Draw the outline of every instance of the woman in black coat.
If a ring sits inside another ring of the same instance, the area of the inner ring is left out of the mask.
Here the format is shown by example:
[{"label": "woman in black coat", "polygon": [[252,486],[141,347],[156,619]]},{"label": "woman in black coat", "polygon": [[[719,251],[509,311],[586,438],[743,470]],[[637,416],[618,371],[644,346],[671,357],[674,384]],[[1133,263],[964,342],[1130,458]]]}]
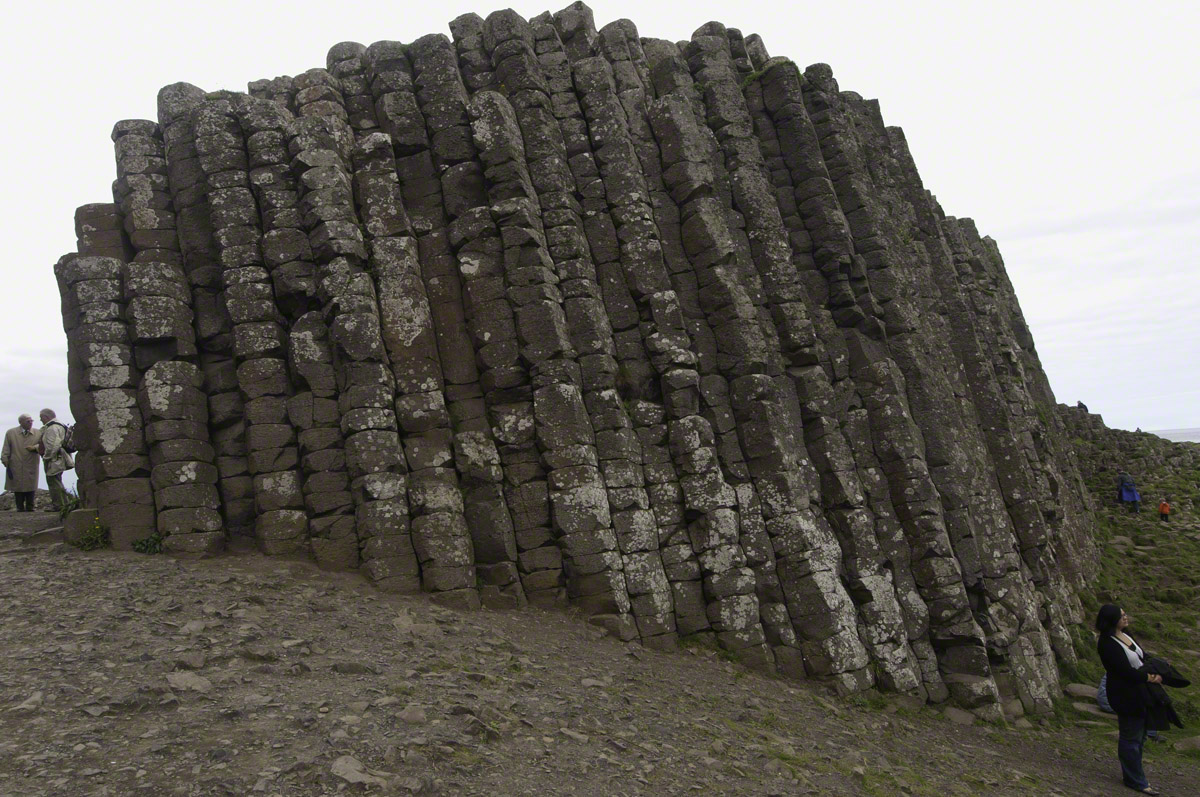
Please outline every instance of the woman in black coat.
[{"label": "woman in black coat", "polygon": [[1099,611],[1095,627],[1099,633],[1098,652],[1107,674],[1107,690],[1109,702],[1118,716],[1119,726],[1118,755],[1121,765],[1124,785],[1146,794],[1155,795],[1160,793],[1149,785],[1142,768],[1142,754],[1146,731],[1146,716],[1148,701],[1146,683],[1161,683],[1161,676],[1140,671],[1146,655],[1125,629],[1129,623],[1129,618],[1121,608],[1112,604],[1105,604]]}]

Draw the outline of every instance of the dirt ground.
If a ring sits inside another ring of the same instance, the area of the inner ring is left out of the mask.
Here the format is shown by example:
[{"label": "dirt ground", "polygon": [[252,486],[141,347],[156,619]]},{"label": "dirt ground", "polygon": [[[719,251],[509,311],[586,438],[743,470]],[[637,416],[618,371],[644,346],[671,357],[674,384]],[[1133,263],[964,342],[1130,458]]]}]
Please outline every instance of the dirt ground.
[{"label": "dirt ground", "polygon": [[[565,611],[453,612],[423,598],[381,595],[355,575],[322,573],[310,564],[239,553],[199,562],[105,550],[83,553],[56,541],[52,514],[3,512],[0,523],[0,795],[262,795],[383,794],[476,795],[824,794],[839,795],[1122,795],[1111,721],[1084,715],[1022,727],[954,724],[934,710],[884,696],[839,700],[817,683],[789,682],[749,672],[704,648],[660,653],[618,642]],[[1170,795],[1200,795],[1200,763],[1157,745],[1148,748],[1145,764],[1152,783]]]}]

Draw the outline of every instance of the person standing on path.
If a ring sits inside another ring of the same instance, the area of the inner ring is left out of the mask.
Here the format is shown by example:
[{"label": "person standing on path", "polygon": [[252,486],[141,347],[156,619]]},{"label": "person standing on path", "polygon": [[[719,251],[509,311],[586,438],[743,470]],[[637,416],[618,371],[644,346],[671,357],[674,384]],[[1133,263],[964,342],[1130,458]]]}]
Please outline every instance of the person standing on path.
[{"label": "person standing on path", "polygon": [[41,411],[40,416],[42,423],[40,443],[34,449],[40,451],[53,506],[49,511],[61,511],[65,504],[65,490],[62,483],[62,475],[65,471],[74,467],[73,457],[61,447],[66,435],[66,427],[55,419],[56,413],[47,407]]},{"label": "person standing on path", "polygon": [[32,429],[33,419],[29,414],[21,414],[18,420],[18,426],[8,430],[5,435],[0,461],[6,469],[5,489],[14,492],[16,511],[28,512],[33,510],[35,494],[38,486],[38,457],[36,449],[40,433]]},{"label": "person standing on path", "polygon": [[1170,506],[1165,496],[1161,501],[1158,508],[1159,512],[1160,521],[1165,522],[1169,522]]},{"label": "person standing on path", "polygon": [[1145,653],[1125,630],[1129,624],[1129,618],[1121,608],[1113,604],[1105,604],[1099,610],[1095,627],[1099,635],[1097,649],[1106,672],[1107,699],[1118,716],[1118,753],[1124,785],[1145,794],[1156,795],[1161,793],[1150,786],[1143,770],[1142,757],[1146,733],[1146,716],[1149,697],[1145,684],[1162,682],[1161,676],[1140,671],[1146,657]]}]

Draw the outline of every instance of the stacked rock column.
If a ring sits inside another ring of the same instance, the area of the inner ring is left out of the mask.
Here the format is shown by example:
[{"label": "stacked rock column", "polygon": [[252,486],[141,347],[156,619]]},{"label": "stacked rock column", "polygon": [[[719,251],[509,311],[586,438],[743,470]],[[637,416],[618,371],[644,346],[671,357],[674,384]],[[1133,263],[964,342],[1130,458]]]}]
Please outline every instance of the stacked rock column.
[{"label": "stacked rock column", "polygon": [[247,101],[238,108],[238,118],[246,137],[250,184],[259,209],[263,263],[269,280],[244,281],[227,289],[225,298],[232,317],[277,321],[285,329],[288,370],[293,388],[282,407],[276,397],[259,405],[275,423],[285,419],[297,436],[271,451],[251,453],[252,468],[298,468],[308,524],[308,542],[318,563],[326,569],[354,568],[359,562],[357,538],[354,529],[354,509],[346,467],[328,331],[318,313],[312,250],[304,226],[295,176],[291,173],[287,130],[295,119],[281,104],[267,101]]},{"label": "stacked rock column", "polygon": [[[573,343],[581,353],[586,403],[596,435],[598,453],[604,470],[629,482],[630,486],[608,488],[610,508],[619,522],[618,544],[630,547],[625,559],[627,587],[639,626],[652,626],[653,634],[642,630],[643,638],[652,640],[673,625],[680,634],[696,633],[710,628],[702,591],[702,574],[684,522],[683,496],[667,442],[666,414],[662,404],[640,398],[653,372],[637,326],[638,314],[619,267],[619,247],[579,101],[575,93],[570,61],[550,14],[533,20],[535,45],[579,203],[579,211],[560,210],[553,214],[571,222],[560,224],[550,249],[565,253],[557,267],[563,277],[564,302]],[[654,524],[656,538],[650,551],[634,550],[651,542],[643,530],[647,520]],[[668,601],[672,608],[672,620],[657,620]],[[624,328],[624,334],[613,333],[614,323]],[[663,585],[654,561],[661,562]],[[565,256],[579,250],[577,260]]]},{"label": "stacked rock column", "polygon": [[[501,486],[503,477],[486,412],[464,305],[463,290],[447,222],[483,202],[482,171],[475,160],[465,111],[466,98],[448,41],[442,36],[426,36],[409,47],[396,42],[375,42],[362,56],[380,127],[389,134],[395,159],[389,176],[382,173],[357,179],[371,180],[386,194],[395,191],[394,175],[398,175],[403,205],[396,199],[407,235],[414,235],[417,274],[422,282],[412,286],[423,293],[436,351],[430,349],[442,393],[441,408],[413,421],[422,431],[428,430],[437,441],[451,441],[461,507],[469,531],[483,602],[498,608],[524,605],[524,594],[515,567],[516,551],[512,521]],[[426,446],[419,456],[441,458],[444,446]],[[444,469],[439,477],[447,484],[456,481],[452,470]],[[414,70],[418,74],[419,93],[414,87]],[[418,386],[431,401],[437,398]]]},{"label": "stacked rock column", "polygon": [[[664,363],[688,361],[676,351],[681,344],[689,347],[694,355],[691,360],[698,375],[699,400],[697,409],[712,428],[719,465],[733,489],[737,500],[738,544],[753,575],[760,617],[768,642],[787,649],[775,661],[791,672],[803,672],[793,633],[781,596],[758,497],[735,432],[727,379],[719,372],[719,341],[701,305],[699,281],[685,250],[680,207],[670,193],[664,174],[663,158],[649,118],[647,101],[654,91],[649,65],[635,26],[628,20],[619,20],[604,27],[598,34],[597,47],[611,68],[613,88],[628,127],[629,139],[642,173],[652,215],[654,233],[671,289],[651,295],[651,313],[658,330],[645,340],[652,364],[660,370]],[[721,587],[710,581],[708,590],[742,588],[749,571],[742,570],[740,579],[726,579]],[[673,378],[690,384],[689,367],[675,372]]]},{"label": "stacked rock column", "polygon": [[361,214],[368,220],[369,266],[378,295],[381,329],[396,387],[395,406],[409,472],[409,500],[412,513],[412,541],[422,566],[422,579],[425,590],[445,593],[442,598],[477,605],[473,553],[456,476],[452,466],[452,435],[444,399],[442,374],[427,297],[419,266],[416,239],[407,235],[408,223],[400,202],[391,139],[379,132],[359,139],[354,151],[356,193]]},{"label": "stacked rock column", "polygon": [[622,107],[616,95],[611,66],[602,58],[587,58],[573,63],[575,82],[609,211],[615,223],[623,281],[634,304],[634,325],[627,331],[641,337],[658,378],[669,421],[670,450],[681,475],[680,482],[687,507],[697,517],[688,525],[691,541],[705,575],[708,619],[722,646],[741,652],[753,665],[768,666],[774,662],[765,643],[753,577],[738,540],[739,527],[736,493],[723,477],[717,458],[716,443],[710,423],[699,415],[700,388],[696,361],[663,257],[646,186]]},{"label": "stacked rock column", "polygon": [[612,615],[619,634],[635,635],[628,613],[630,608],[606,494],[596,457],[594,437],[582,398],[582,378],[569,335],[553,261],[549,254],[519,124],[512,106],[497,92],[481,92],[469,105],[475,142],[483,161],[493,203],[490,211],[501,237],[504,297],[513,315],[514,332],[512,384],[503,389],[513,401],[488,403],[514,455],[525,460],[512,474],[526,473],[530,483],[546,479],[556,542],[564,554],[569,596],[591,614]]},{"label": "stacked rock column", "polygon": [[[395,385],[381,335],[377,300],[370,275],[363,268],[368,253],[355,217],[350,171],[354,134],[337,115],[307,115],[302,104],[289,141],[293,173],[297,179],[306,228],[317,265],[318,295],[323,303],[337,379],[337,392],[345,444],[346,465],[356,509],[356,528],[362,565],[373,582],[388,591],[415,592],[420,590],[420,566],[413,548],[409,518],[407,470],[395,421]],[[312,77],[306,82],[327,84],[333,80],[326,75]]]},{"label": "stacked rock column", "polygon": [[[874,522],[874,532],[903,617],[908,646],[913,649],[926,693],[935,701],[946,699],[934,652],[928,642],[928,611],[911,573],[909,546],[893,507],[890,489],[871,441],[870,415],[864,405],[863,390],[849,376],[849,348],[835,321],[834,313],[846,317],[834,298],[839,281],[830,278],[832,265],[844,250],[834,233],[838,214],[812,134],[800,93],[799,70],[787,59],[769,59],[759,40],[750,49],[760,80],[751,81],[746,91],[763,154],[776,190],[776,197],[789,237],[792,256],[822,351],[816,364],[792,363],[788,373],[796,383],[810,449],[815,453],[817,467],[837,480],[847,498],[857,495],[839,434],[850,448],[858,479]],[[827,242],[822,249],[827,274],[818,269],[814,256],[814,237],[804,224],[815,216],[829,223],[815,225],[818,237]],[[809,181],[804,191],[793,187],[793,175]],[[802,214],[801,202],[806,195],[810,197]]]},{"label": "stacked rock column", "polygon": [[[781,366],[767,352],[779,348],[765,311],[751,303],[750,296],[762,297],[757,275],[737,262],[749,263],[749,242],[739,245],[730,226],[738,215],[721,199],[729,194],[728,180],[718,181],[716,141],[694,119],[704,120],[699,104],[685,101],[692,83],[673,43],[648,41],[648,58],[630,23],[624,21],[606,26],[600,34],[608,58],[618,58],[613,71],[626,85],[620,96],[628,114],[638,116],[634,141],[647,179],[665,259],[698,360],[702,413],[714,429],[721,464],[737,494],[740,545],[753,572],[762,623],[780,669],[802,677],[805,670],[766,524],[767,509],[759,494],[761,468],[756,471],[745,455],[751,453],[739,439],[729,382],[750,371],[779,372]],[[804,478],[806,459],[795,459],[792,476]],[[664,98],[646,104],[644,95],[655,88]]]},{"label": "stacked rock column", "polygon": [[[113,258],[124,261],[131,257],[129,244],[125,235],[119,208],[115,203],[96,203],[80,206],[75,212],[75,224],[77,239],[77,252],[82,255]],[[84,507],[91,505],[97,478],[97,454],[93,449],[80,447],[75,458],[78,494]],[[87,390],[73,390],[69,393],[72,415],[78,421],[86,418],[93,410],[87,402]],[[68,334],[68,369],[85,366],[76,364],[73,355],[75,349],[73,340]],[[70,314],[68,303],[69,294],[60,286],[64,322]],[[125,474],[108,474],[108,477],[118,477]],[[134,469],[142,467],[139,463]]]},{"label": "stacked rock column", "polygon": [[[774,552],[786,613],[801,638],[801,647],[813,675],[837,675],[852,688],[854,680],[862,678],[866,654],[858,641],[852,604],[838,580],[837,543],[820,516],[811,510],[803,474],[814,472],[789,432],[795,415],[786,411],[776,381],[766,372],[772,370],[751,300],[731,266],[734,239],[714,201],[713,176],[694,117],[682,95],[672,92],[655,103],[651,117],[663,151],[666,183],[680,200],[685,246],[697,274],[701,305],[720,343],[717,360],[721,376],[732,380],[734,399],[732,405],[741,447],[749,459],[747,470],[761,499],[761,510]],[[673,64],[665,60],[655,68],[661,84]]]},{"label": "stacked rock column", "polygon": [[[939,490],[945,520],[977,612],[987,596],[979,568],[980,555],[992,548],[1008,549],[1007,541],[981,546],[966,488],[978,481],[973,461],[986,459],[976,429],[963,416],[973,414],[967,402],[961,414],[954,397],[970,393],[958,369],[946,369],[943,363],[955,361],[946,336],[935,334],[938,317],[932,300],[939,292],[930,273],[924,248],[906,253],[903,238],[896,229],[912,211],[893,191],[874,186],[899,184],[895,176],[888,174],[892,159],[878,107],[850,93],[840,93],[826,70],[813,70],[807,96],[823,108],[830,134],[826,140],[841,153],[840,179],[834,181],[844,206],[850,201],[860,208],[850,215],[857,239],[865,237],[869,277],[873,280],[884,274],[884,285],[900,285],[897,297],[885,296],[884,311],[888,325],[892,352],[907,377],[910,406],[925,432],[927,457],[932,477]],[[1023,542],[1022,553],[1038,581],[1046,582],[1057,569],[1048,546],[1049,534],[1040,505],[1036,512],[1024,506],[1019,513],[1010,512],[1018,529],[1033,545]],[[993,674],[984,653],[973,646],[957,646],[942,656],[945,668],[955,671],[964,701],[984,703],[986,682],[979,682]],[[1023,590],[1009,596],[1012,608],[989,610],[1002,628],[1010,626],[1008,610],[1021,617],[1026,631],[1040,637],[1039,623]],[[1052,690],[1058,675],[1051,666],[1036,674],[1036,683]],[[1005,648],[1004,637],[1016,632],[996,630],[996,648]],[[987,659],[998,660],[1004,656],[989,651]],[[1044,698],[1038,701],[1041,711],[1049,706]],[[1000,470],[1001,462],[983,465]],[[1013,648],[1017,658],[1022,656],[1019,645]],[[991,486],[973,493],[991,492]],[[981,451],[973,460],[972,449]]]},{"label": "stacked rock column", "polygon": [[[741,87],[726,32],[717,30],[714,35],[695,35],[688,47],[689,63],[695,78],[703,84],[707,123],[719,141],[730,178],[732,201],[745,220],[753,261],[762,279],[766,305],[779,332],[780,348],[791,366],[813,365],[818,359],[815,333],[805,307],[787,236]],[[919,686],[910,652],[905,644],[903,623],[893,588],[878,568],[880,557],[872,516],[863,508],[864,496],[839,427],[832,418],[822,417],[805,422],[804,437],[812,445],[816,470],[820,473],[823,510],[814,517],[828,516],[833,522],[841,548],[845,577],[858,598],[858,612],[879,668],[893,687],[908,691]],[[753,428],[760,409],[733,403],[740,430]],[[769,455],[792,447],[786,444],[769,445],[757,469],[761,479],[779,465]],[[785,413],[781,421],[801,415],[799,411],[790,414],[770,393],[756,390],[748,379],[746,397],[758,394]],[[797,383],[806,396],[827,386]],[[862,660],[841,650],[839,666]],[[806,374],[822,378],[825,372],[812,368]],[[777,485],[770,494],[786,494]]]},{"label": "stacked rock column", "polygon": [[208,441],[207,400],[200,388],[201,376],[193,361],[197,354],[192,323],[191,292],[182,268],[182,255],[166,167],[165,150],[157,123],[145,120],[119,121],[113,131],[119,174],[113,193],[120,203],[130,241],[136,254],[122,269],[125,310],[136,367],[144,373],[138,387],[138,400],[145,425],[151,463],[157,529],[167,550],[185,553],[212,553],[223,549],[224,536],[213,451]]},{"label": "stacked rock column", "polygon": [[167,550],[184,553],[213,553],[223,549],[225,536],[218,492],[214,450],[209,441],[207,398],[201,390],[204,378],[194,363],[195,346],[192,325],[191,292],[182,268],[174,264],[136,261],[123,266],[123,280],[135,360],[147,364],[137,395],[147,431],[158,529]]},{"label": "stacked rock column", "polygon": [[124,232],[124,225],[119,205],[115,203],[95,203],[83,205],[77,208],[74,216],[77,239],[77,252],[82,255],[116,258],[125,261],[131,259],[130,244]]},{"label": "stacked rock column", "polygon": [[[804,104],[803,78],[793,64],[783,61],[765,72],[768,89],[763,96],[778,134],[805,235],[792,234],[794,251],[802,260],[811,251],[813,263],[824,278],[826,307],[843,334],[839,354],[846,364],[834,372],[838,381],[851,377],[870,422],[875,454],[888,483],[889,498],[907,538],[906,546],[915,552],[911,566],[922,602],[898,595],[906,614],[909,641],[919,661],[925,688],[933,700],[946,693],[930,635],[982,637],[980,629],[962,616],[967,604],[961,574],[942,520],[936,492],[923,457],[923,441],[906,404],[903,377],[885,349],[873,338],[880,333],[871,315],[864,313],[855,297],[856,290],[868,308],[872,302],[861,284],[851,284],[855,253],[850,231],[822,156],[821,144]],[[889,539],[890,511],[877,502],[872,510],[884,527],[876,533],[879,540]],[[903,572],[897,571],[899,585],[906,581]],[[864,451],[859,460],[868,461],[870,454]],[[834,382],[835,395],[842,388]],[[952,626],[965,621],[961,629]]]},{"label": "stacked rock column", "polygon": [[243,401],[237,387],[236,366],[232,356],[232,329],[223,297],[222,267],[211,221],[212,211],[207,200],[209,185],[205,170],[222,171],[209,147],[203,155],[197,148],[196,120],[207,98],[203,91],[192,85],[181,83],[164,87],[158,94],[158,114],[164,142],[171,199],[176,216],[180,254],[191,291],[197,360],[204,379],[203,390],[207,398],[209,439],[215,451],[222,516],[227,530],[234,534],[251,535],[255,516],[252,479],[248,472]]},{"label": "stacked rock column", "polygon": [[244,131],[238,118],[238,106],[249,98],[235,96],[208,101],[195,112],[196,146],[209,189],[207,197],[223,287],[222,300],[230,322],[237,383],[244,414],[247,463],[253,483],[255,513],[254,532],[259,546],[267,553],[288,553],[307,549],[307,523],[297,462],[294,431],[287,418],[286,402],[291,390],[286,363],[286,336],[277,311],[269,302],[252,301],[271,290],[271,278],[263,263],[262,236],[258,206],[251,189]]},{"label": "stacked rock column", "polygon": [[[616,390],[629,412],[640,447],[647,492],[658,529],[660,555],[671,591],[677,630],[687,634],[715,629],[703,588],[703,572],[685,517],[685,500],[680,478],[682,466],[669,443],[668,411],[661,398],[665,388],[659,385],[649,349],[652,340],[655,363],[672,372],[672,379],[686,387],[678,396],[686,402],[689,368],[670,368],[675,359],[687,367],[695,363],[670,281],[659,261],[662,245],[652,228],[652,213],[644,187],[629,172],[639,163],[633,141],[621,133],[626,118],[615,93],[610,67],[594,55],[599,39],[586,8],[577,14],[570,10],[553,16],[560,42],[548,37],[543,59],[552,67],[553,107],[565,142],[577,193],[582,196],[583,223],[613,335],[617,367]],[[627,212],[614,214],[609,201],[628,204]],[[640,279],[630,279],[626,267],[645,270]],[[643,314],[650,321],[643,330]]]},{"label": "stacked rock column", "polygon": [[[1032,467],[1013,416],[1015,406],[1020,408],[1023,385],[1015,384],[1013,363],[1008,356],[1016,347],[1009,337],[1009,347],[1002,344],[998,353],[994,341],[1002,341],[1006,337],[989,308],[993,301],[988,288],[980,286],[980,263],[969,244],[959,220],[947,219],[942,225],[959,283],[968,303],[950,318],[962,335],[960,343],[967,343],[962,325],[969,323],[979,325],[978,344],[962,354],[972,391],[972,399],[987,422],[979,424],[991,456],[995,478],[1012,522],[1005,525],[1013,551],[1006,576],[989,589],[989,596],[997,605],[1007,607],[1036,637],[1042,633],[1039,615],[1046,615],[1045,627],[1060,657],[1069,660],[1075,655],[1066,626],[1067,617],[1081,613],[1058,568],[1047,562],[1032,572],[1026,565],[1041,560],[1036,535],[1031,550],[1027,519],[1033,517],[1021,503],[1038,505],[1041,521],[1041,503],[1029,498],[1037,493],[1029,477]],[[1014,610],[1014,597],[1025,595],[1030,583],[1036,585],[1041,594],[1031,613]],[[1042,668],[1044,680],[1056,678],[1057,671],[1051,659]],[[1021,581],[1021,587],[1014,588],[1009,581]],[[1023,442],[1033,445],[1026,435]]]},{"label": "stacked rock column", "polygon": [[[537,606],[551,606],[564,600],[561,557],[553,543],[546,478],[534,440],[532,390],[528,372],[521,363],[514,310],[506,296],[504,246],[475,156],[478,147],[487,147],[474,136],[470,125],[465,89],[457,75],[453,46],[443,37],[427,37],[414,45],[413,61],[419,77],[420,101],[433,150],[428,157],[445,167],[438,190],[442,201],[436,210],[453,218],[446,242],[453,254],[456,284],[446,275],[436,274],[443,297],[458,291],[462,298],[462,324],[473,344],[479,396],[472,395],[470,382],[455,391],[462,398],[452,405],[458,431],[456,447],[467,458],[460,465],[476,484],[472,498],[478,508],[507,506],[511,528],[482,524],[473,518],[479,559],[494,564],[485,574],[491,583],[509,579],[507,563],[516,560],[524,597]],[[513,174],[494,174],[492,193],[504,199],[513,188]],[[439,254],[438,239],[427,237],[426,250]],[[484,172],[492,166],[486,152],[480,152]],[[445,301],[439,314],[449,318],[451,307]],[[523,557],[522,552],[535,550],[541,552]]]},{"label": "stacked rock column", "polygon": [[457,57],[458,69],[462,76],[463,84],[470,93],[495,89],[493,68],[491,56],[484,46],[484,19],[475,13],[467,13],[451,21],[450,28]]},{"label": "stacked rock column", "polygon": [[[639,635],[646,640],[674,632],[675,624],[670,590],[658,552],[657,528],[645,489],[636,440],[623,407],[596,394],[616,387],[616,365],[611,327],[607,324],[575,192],[576,184],[568,163],[567,147],[553,109],[550,84],[535,53],[536,29],[509,11],[489,15],[484,31],[484,44],[492,58],[497,84],[510,99],[521,136],[528,173],[542,211],[541,228],[557,279],[557,295],[567,327],[570,350],[565,356],[579,364],[579,381],[592,437],[580,453],[585,464],[599,464],[625,579],[616,586],[627,591]],[[543,41],[553,44],[558,38],[552,26],[544,25]],[[611,559],[603,556],[594,560],[594,567]]]},{"label": "stacked rock column", "polygon": [[[574,155],[563,134],[562,118],[582,119],[566,58],[555,27],[544,20],[531,25],[533,53],[528,52],[528,41],[509,57],[505,70],[497,69],[502,84],[514,98],[533,184],[539,195],[548,250],[555,264],[571,343],[577,354],[589,421],[595,433],[596,451],[604,480],[632,609],[641,639],[649,645],[669,644],[677,630],[673,597],[660,552],[659,523],[650,507],[640,446],[629,413],[617,391],[618,366],[612,328],[608,320],[577,197],[581,193],[567,160]],[[664,446],[662,455],[669,463],[669,455]]]},{"label": "stacked rock column", "polygon": [[[980,366],[990,372],[990,363],[982,355],[978,333],[953,264],[938,212],[907,157],[901,130],[884,127],[877,103],[856,100],[853,95],[841,95],[856,118],[856,133],[868,153],[874,181],[885,186],[879,196],[890,203],[888,214],[893,225],[900,226],[900,247],[908,239],[911,266],[905,269],[927,285],[919,293],[932,296],[921,310],[924,318],[940,310],[952,331],[948,344],[963,367],[959,373],[947,368],[964,426],[955,430],[958,456],[949,458],[954,467],[949,490],[939,487],[945,507],[968,506],[977,549],[956,538],[956,554],[960,560],[977,550],[978,571],[973,609],[987,636],[991,673],[1004,700],[1005,714],[1048,711],[1057,688],[1057,669],[1043,623],[1042,603],[1049,603],[1050,628],[1056,623],[1057,595],[1048,602],[1038,595],[1018,552],[1018,542],[994,474],[1000,470],[996,463],[1018,453],[1014,450],[998,454],[987,438],[990,423],[1007,424],[1004,402],[998,400],[997,381],[980,373]],[[946,362],[946,352],[936,352],[937,362]],[[947,499],[951,489],[967,494]],[[963,514],[963,509],[948,508],[948,515]],[[934,448],[930,456],[947,459]],[[966,458],[966,468],[955,462]]]},{"label": "stacked rock column", "polygon": [[473,545],[482,597],[493,607],[524,606],[526,592],[519,577],[513,518],[502,487],[503,475],[495,466],[499,456],[488,419],[476,353],[468,328],[461,264],[454,254],[448,224],[469,209],[485,203],[482,168],[477,159],[467,113],[467,94],[456,66],[454,47],[444,35],[428,35],[415,41],[408,52],[417,112],[411,122],[426,136],[429,150],[409,156],[402,183],[406,204],[411,194],[419,222],[416,239],[421,279],[427,299],[449,418],[438,433],[452,437],[464,511]]},{"label": "stacked rock column", "polygon": [[100,522],[109,529],[113,545],[128,549],[134,541],[151,536],[155,529],[155,514],[143,418],[137,402],[136,387],[141,374],[136,370],[127,324],[124,318],[124,295],[121,278],[122,262],[114,258],[66,255],[54,267],[64,306],[64,328],[68,341],[68,381],[73,415],[77,418],[78,448],[91,454],[87,461],[85,494],[89,503],[98,510]]},{"label": "stacked rock column", "polygon": [[[821,477],[823,506],[830,514],[843,549],[846,570],[852,580],[851,592],[862,596],[855,604],[867,627],[866,640],[880,665],[880,675],[889,687],[905,691],[922,689],[917,660],[908,643],[905,612],[899,597],[907,590],[898,581],[912,582],[905,563],[895,561],[898,553],[907,559],[905,546],[888,545],[878,532],[889,527],[879,516],[891,514],[885,489],[872,494],[865,483],[872,478],[864,461],[874,461],[874,453],[855,454],[839,421],[839,416],[851,416],[850,405],[835,409],[838,399],[828,376],[834,369],[816,326],[823,323],[826,338],[837,334],[827,311],[815,306],[801,324],[799,313],[777,317],[785,357],[800,400],[806,446]],[[743,81],[744,96],[758,141],[761,160],[749,151],[750,164],[741,170],[746,178],[736,182],[742,190],[760,180],[777,193],[773,203],[755,203],[752,196],[765,190],[760,185],[743,202],[748,220],[763,231],[762,257],[787,258],[790,268],[774,271],[781,279],[763,277],[774,307],[797,298],[810,302],[801,274],[815,271],[810,254],[811,242],[803,228],[777,132],[764,104],[764,81],[769,80],[766,51],[756,39],[750,43],[761,80]],[[858,396],[851,390],[845,390],[845,399],[858,403]],[[725,68],[727,78],[733,76],[732,68]],[[881,564],[886,555],[891,567]]]},{"label": "stacked rock column", "polygon": [[113,196],[121,211],[124,227],[134,254],[132,259],[141,262],[162,262],[178,265],[182,263],[174,210],[169,185],[164,145],[159,127],[155,122],[147,120],[125,120],[115,124],[111,134],[114,145],[118,176],[113,185]]},{"label": "stacked rock column", "polygon": [[[1057,545],[1063,515],[1056,488],[1049,483],[1070,470],[1063,467],[1047,467],[1053,443],[1043,449],[1040,444],[1054,439],[1038,436],[1053,429],[1054,414],[1038,412],[1029,435],[1015,434],[1025,452],[1033,452],[1031,472],[1038,484],[1038,505],[1051,539],[1046,551],[1049,582],[1036,588],[1021,563],[1017,540],[993,475],[999,463],[990,456],[982,416],[976,409],[970,359],[979,360],[981,348],[973,323],[965,313],[966,296],[957,279],[939,219],[942,214],[920,182],[899,129],[885,127],[878,103],[842,94],[854,118],[859,138],[870,157],[876,183],[887,186],[880,197],[890,203],[889,215],[894,223],[905,225],[900,237],[920,240],[908,247],[915,276],[929,286],[921,292],[939,299],[954,333],[943,343],[928,345],[937,361],[945,360],[945,347],[957,354],[964,366],[958,374],[950,373],[966,433],[955,437],[973,464],[971,512],[980,541],[986,620],[980,620],[988,637],[993,675],[1002,694],[1006,713],[1047,712],[1058,689],[1058,671],[1050,640],[1068,662],[1076,656],[1064,622],[1066,616],[1082,617],[1067,580],[1075,572],[1073,555]],[[1008,310],[1020,318],[1014,296]],[[932,303],[923,308],[923,318],[928,315]],[[1073,492],[1060,490],[1065,498]]]},{"label": "stacked rock column", "polygon": [[358,566],[360,557],[353,496],[351,492],[342,432],[334,354],[327,325],[320,311],[313,310],[302,315],[292,323],[289,333],[289,367],[298,389],[288,401],[288,416],[298,431],[297,438],[304,483],[306,507],[309,513],[310,545],[318,565],[327,569],[352,569]]},{"label": "stacked rock column", "polygon": [[[1036,406],[1032,415],[1029,435],[1033,438],[1034,450],[1039,452],[1039,472],[1045,479],[1048,494],[1042,495],[1055,543],[1064,553],[1058,558],[1059,569],[1064,577],[1072,581],[1077,590],[1085,581],[1087,573],[1098,568],[1098,551],[1083,520],[1091,509],[1089,494],[1082,481],[1079,467],[1060,416],[1053,412],[1056,401],[1041,363],[996,242],[989,237],[980,237],[973,221],[964,231],[987,274],[991,275],[996,292],[1009,310],[998,317],[1006,319],[1019,349],[1027,390]],[[1073,609],[1071,622],[1080,622],[1083,616],[1081,610]]]}]

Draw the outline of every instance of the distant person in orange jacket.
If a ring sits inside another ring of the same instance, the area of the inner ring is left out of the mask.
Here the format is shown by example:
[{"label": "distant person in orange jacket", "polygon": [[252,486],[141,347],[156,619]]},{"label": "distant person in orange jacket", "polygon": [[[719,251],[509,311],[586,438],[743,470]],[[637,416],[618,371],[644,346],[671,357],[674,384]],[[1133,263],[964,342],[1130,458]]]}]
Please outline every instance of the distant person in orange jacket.
[{"label": "distant person in orange jacket", "polygon": [[1170,506],[1167,500],[1164,498],[1160,503],[1158,508],[1160,520],[1163,522],[1169,522]]}]

